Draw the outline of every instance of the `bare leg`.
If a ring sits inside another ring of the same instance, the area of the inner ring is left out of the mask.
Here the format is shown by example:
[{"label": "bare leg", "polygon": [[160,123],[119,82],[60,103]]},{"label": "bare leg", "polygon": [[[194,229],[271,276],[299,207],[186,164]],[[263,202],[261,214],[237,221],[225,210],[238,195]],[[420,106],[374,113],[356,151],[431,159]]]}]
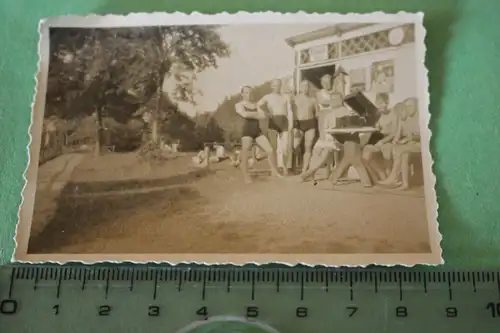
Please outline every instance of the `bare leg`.
[{"label": "bare leg", "polygon": [[300,178],[304,181],[311,177],[313,177],[317,171],[331,159],[332,154],[330,150],[326,149],[323,148],[317,155],[312,158],[311,158],[309,170],[301,174]]},{"label": "bare leg", "polygon": [[398,189],[403,190],[405,190],[409,188],[409,173],[410,165],[409,161],[410,153],[406,150],[401,156],[401,169],[402,183],[400,187],[398,187]]},{"label": "bare leg", "polygon": [[243,137],[241,140],[242,147],[241,148],[240,154],[241,168],[243,175],[245,183],[251,183],[252,181],[248,171],[248,163],[250,150],[252,146],[254,140],[250,137]]},{"label": "bare leg", "polygon": [[386,174],[384,170],[385,169],[378,165],[377,161],[374,161],[374,154],[381,152],[379,148],[373,145],[366,145],[363,150],[362,154],[362,158],[365,165],[368,165],[370,169],[374,171],[379,179],[381,179],[381,180],[386,178]]},{"label": "bare leg", "polygon": [[311,129],[307,131],[306,131],[304,135],[304,149],[305,147],[303,158],[302,174],[306,172],[308,169],[311,161],[312,153],[313,146],[316,133],[315,134],[315,129]]},{"label": "bare leg", "polygon": [[269,163],[271,168],[271,172],[273,176],[277,177],[281,177],[278,170],[277,163],[277,158],[276,154],[271,145],[268,139],[263,134],[256,139],[256,143],[267,153]]},{"label": "bare leg", "polygon": [[390,173],[392,168],[394,146],[392,143],[385,143],[381,148],[381,152],[384,159],[384,172],[387,176]]},{"label": "bare leg", "polygon": [[379,184],[385,185],[394,184],[398,181],[398,178],[400,174],[401,170],[402,156],[404,152],[404,146],[395,146],[394,149],[394,159],[391,171],[388,177],[384,180],[379,181]]},{"label": "bare leg", "polygon": [[288,131],[284,131],[279,135],[278,140],[280,140],[282,149],[283,170],[284,174],[284,175],[288,175],[289,164],[289,160],[288,159],[290,155],[291,147],[291,141],[289,140],[291,136]]}]

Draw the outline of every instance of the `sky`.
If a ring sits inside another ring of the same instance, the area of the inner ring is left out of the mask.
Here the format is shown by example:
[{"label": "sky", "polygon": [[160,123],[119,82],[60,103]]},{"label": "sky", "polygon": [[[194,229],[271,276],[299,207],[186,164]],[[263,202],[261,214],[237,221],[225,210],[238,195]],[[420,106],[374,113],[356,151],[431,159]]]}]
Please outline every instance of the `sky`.
[{"label": "sky", "polygon": [[224,98],[238,92],[245,85],[258,85],[273,78],[279,78],[292,75],[294,67],[294,50],[284,41],[288,37],[325,27],[325,24],[291,24],[260,25],[238,25],[222,26],[219,30],[221,38],[230,46],[231,53],[230,57],[220,59],[218,69],[209,69],[197,75],[196,88],[202,91],[203,95],[196,97],[196,106],[184,105],[185,112],[191,113],[213,111]]}]

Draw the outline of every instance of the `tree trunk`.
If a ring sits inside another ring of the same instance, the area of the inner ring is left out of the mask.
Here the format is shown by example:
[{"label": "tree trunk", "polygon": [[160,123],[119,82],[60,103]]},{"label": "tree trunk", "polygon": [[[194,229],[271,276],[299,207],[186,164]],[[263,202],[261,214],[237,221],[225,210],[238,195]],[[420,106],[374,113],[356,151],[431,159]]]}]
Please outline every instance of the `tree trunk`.
[{"label": "tree trunk", "polygon": [[151,131],[152,129],[152,139],[154,143],[159,143],[160,131],[160,118],[163,102],[163,93],[162,89],[163,81],[162,79],[164,75],[163,72],[163,68],[161,68],[160,71],[160,78],[158,83],[157,94],[158,98],[156,107],[153,109],[152,114]]},{"label": "tree trunk", "polygon": [[95,147],[94,151],[95,157],[97,157],[101,156],[102,146],[103,128],[102,109],[103,108],[100,107],[96,108],[96,125],[97,123]]}]

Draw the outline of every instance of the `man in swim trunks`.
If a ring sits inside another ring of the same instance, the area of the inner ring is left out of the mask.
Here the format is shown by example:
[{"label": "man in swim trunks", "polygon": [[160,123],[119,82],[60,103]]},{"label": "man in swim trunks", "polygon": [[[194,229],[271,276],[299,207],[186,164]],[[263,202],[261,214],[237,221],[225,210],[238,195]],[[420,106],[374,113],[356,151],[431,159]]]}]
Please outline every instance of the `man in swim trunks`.
[{"label": "man in swim trunks", "polygon": [[280,79],[274,79],[271,84],[272,92],[269,94],[264,96],[257,104],[258,109],[265,108],[269,111],[269,129],[277,132],[280,143],[283,148],[284,174],[288,173],[289,156],[291,156],[291,136],[289,135],[293,127],[293,113],[292,111],[290,97],[281,91],[282,83]]},{"label": "man in swim trunks", "polygon": [[258,145],[267,153],[272,175],[276,177],[281,177],[277,169],[276,154],[267,137],[261,132],[259,120],[267,118],[265,112],[258,107],[252,100],[252,87],[246,86],[241,89],[242,100],[235,105],[235,110],[244,120],[243,125],[241,143],[242,146],[240,155],[241,165],[245,183],[251,183],[252,181],[248,171],[248,166],[249,154],[253,146],[254,142]]},{"label": "man in swim trunks", "polygon": [[308,170],[312,154],[313,145],[315,140],[317,125],[318,124],[317,117],[317,103],[315,98],[309,96],[310,86],[309,81],[305,80],[300,83],[299,92],[294,98],[293,103],[295,114],[295,128],[300,131],[304,140],[304,150],[303,161],[302,174]]}]

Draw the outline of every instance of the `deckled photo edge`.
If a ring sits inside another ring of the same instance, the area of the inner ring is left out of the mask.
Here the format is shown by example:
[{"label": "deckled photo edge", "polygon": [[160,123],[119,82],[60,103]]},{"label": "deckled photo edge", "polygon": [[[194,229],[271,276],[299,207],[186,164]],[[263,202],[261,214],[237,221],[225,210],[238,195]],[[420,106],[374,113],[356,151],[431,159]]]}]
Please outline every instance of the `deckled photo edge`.
[{"label": "deckled photo edge", "polygon": [[318,23],[329,23],[333,21],[340,23],[356,22],[365,23],[380,23],[391,22],[422,23],[424,14],[420,12],[409,12],[401,11],[394,13],[388,13],[381,11],[366,13],[308,13],[303,11],[282,13],[270,11],[260,12],[253,12],[239,11],[235,13],[224,12],[213,14],[206,14],[194,11],[190,13],[178,12],[167,13],[163,12],[141,13],[131,13],[123,15],[109,14],[67,15],[47,17],[40,22],[43,27],[91,27],[95,28],[130,27],[164,25],[167,20],[169,25],[203,25],[226,24],[258,24],[271,23],[276,24],[299,23],[307,24]]},{"label": "deckled photo edge", "polygon": [[432,130],[430,128],[431,115],[430,110],[430,97],[428,73],[428,69],[426,65],[426,47],[425,40],[427,35],[427,31],[423,23],[423,15],[421,15],[421,22],[416,25],[416,37],[418,41],[418,59],[419,64],[418,77],[421,97],[423,101],[422,106],[425,112],[420,112],[420,130],[427,135],[423,136],[425,139],[422,151],[422,156],[424,168],[424,176],[425,196],[428,226],[432,253],[439,257],[439,264],[444,264],[443,252],[441,247],[442,241],[442,235],[440,231],[438,219],[438,209],[439,205],[437,200],[436,185],[436,177],[433,170],[434,164],[434,160],[431,151]]},{"label": "deckled photo edge", "polygon": [[40,151],[42,125],[45,109],[45,103],[47,86],[49,59],[49,28],[45,20],[40,20],[37,31],[38,31],[39,39],[37,45],[37,71],[34,76],[35,84],[31,106],[31,122],[28,129],[29,139],[26,149],[28,153],[28,160],[25,170],[23,174],[24,184],[21,194],[21,201],[18,211],[18,219],[15,234],[13,238],[15,246],[11,260],[16,261],[27,254],[28,245],[31,229],[37,183],[39,155]]},{"label": "deckled photo edge", "polygon": [[434,255],[430,253],[423,254],[411,253],[389,254],[334,254],[330,255],[320,254],[216,254],[198,254],[194,253],[184,254],[164,254],[153,253],[149,254],[27,254],[16,261],[20,263],[42,263],[65,264],[71,263],[88,264],[109,263],[114,264],[121,263],[144,264],[166,264],[174,266],[187,264],[204,265],[230,265],[237,266],[254,265],[258,266],[272,264],[277,264],[292,267],[299,265],[310,267],[341,268],[365,268],[370,266],[393,267],[413,267],[419,265],[433,266],[440,264]]},{"label": "deckled photo edge", "polygon": [[[182,255],[183,258],[195,256],[207,259],[177,260],[169,261],[168,257],[177,257],[168,254],[114,255],[40,255],[27,254],[27,245],[29,237],[34,205],[34,195],[29,195],[36,191],[37,164],[39,159],[41,126],[39,124],[43,118],[48,68],[48,32],[50,27],[70,27],[79,26],[83,27],[144,26],[143,19],[150,25],[160,25],[162,20],[176,18],[170,25],[195,24],[231,24],[294,23],[305,18],[309,19],[307,23],[318,23],[327,22],[333,19],[348,22],[376,21],[380,23],[390,21],[415,22],[419,46],[419,59],[423,59],[418,75],[426,89],[422,97],[427,106],[426,115],[420,118],[422,127],[426,132],[426,152],[422,156],[433,161],[428,144],[432,133],[428,125],[430,118],[428,110],[429,100],[427,70],[425,66],[425,29],[423,25],[423,12],[409,13],[405,12],[391,13],[378,12],[361,14],[354,13],[342,14],[327,13],[323,14],[299,12],[295,13],[282,13],[270,12],[256,13],[240,12],[236,13],[202,14],[195,12],[189,14],[177,12],[175,13],[133,13],[126,15],[110,15],[66,16],[52,17],[42,20],[39,25],[38,62],[38,72],[35,78],[36,88],[34,96],[32,120],[29,130],[30,140],[28,145],[29,157],[27,168],[24,174],[25,184],[23,189],[15,238],[16,246],[12,260],[19,262],[53,262],[57,263],[72,262],[92,263],[129,261],[139,263],[147,262],[177,264],[187,263],[202,264],[230,264],[237,265],[252,264],[261,265],[271,263],[278,263],[290,266],[300,264],[310,266],[324,265],[330,267],[364,267],[372,265],[392,266],[437,265],[443,263],[440,242],[442,238],[437,222],[437,205],[435,194],[435,176],[432,171],[432,167],[425,167],[425,183],[426,201],[432,203],[436,210],[427,212],[435,219],[428,219],[432,254],[396,254],[392,260],[390,255],[318,255],[325,259],[311,265],[300,261],[288,260],[284,261],[276,260],[254,262],[255,258],[264,255],[231,255],[231,257],[240,256],[240,260],[211,261],[210,258],[216,258],[221,256],[208,254],[192,255]],[[327,257],[350,256],[349,263],[331,263]],[[353,256],[364,258],[371,257],[373,261],[355,260]],[[414,256],[410,263],[401,258]],[[435,250],[439,251],[439,261],[435,257]],[[301,257],[291,253],[285,257]],[[317,257],[316,255],[307,255],[307,257]],[[372,256],[381,256],[377,260]],[[130,257],[138,257],[132,261]],[[105,23],[110,20],[117,22]],[[420,261],[425,257],[425,262]],[[282,255],[272,257],[284,257]]]}]

